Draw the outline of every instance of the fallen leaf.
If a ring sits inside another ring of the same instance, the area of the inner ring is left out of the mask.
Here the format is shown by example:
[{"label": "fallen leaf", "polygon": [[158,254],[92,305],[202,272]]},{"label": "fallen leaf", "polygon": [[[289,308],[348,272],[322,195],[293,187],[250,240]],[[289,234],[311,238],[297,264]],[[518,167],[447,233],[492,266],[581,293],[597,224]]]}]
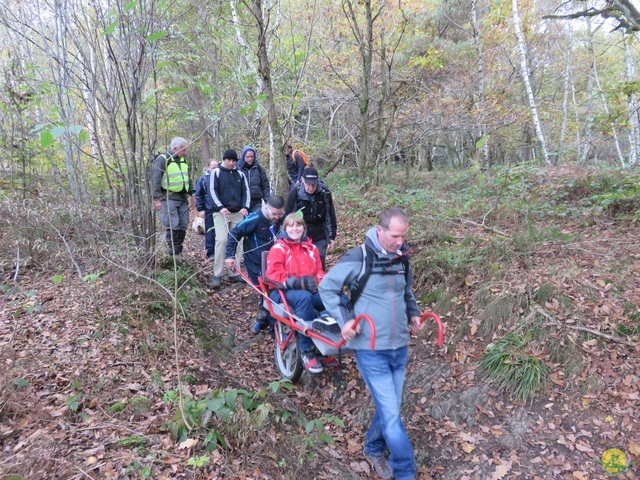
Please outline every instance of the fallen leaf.
[{"label": "fallen leaf", "polygon": [[640,445],[632,441],[630,441],[628,449],[630,453],[637,456],[640,455]]},{"label": "fallen leaf", "polygon": [[595,451],[587,445],[579,442],[575,444],[575,448],[580,451],[583,452],[591,453]]},{"label": "fallen leaf", "polygon": [[491,477],[491,480],[500,480],[504,478],[507,473],[511,470],[512,464],[511,462],[503,462],[501,465],[497,466],[496,470]]},{"label": "fallen leaf", "polygon": [[464,442],[474,443],[475,444],[476,443],[476,439],[471,435],[464,432],[460,432],[459,434],[461,438]]},{"label": "fallen leaf", "polygon": [[191,448],[197,444],[198,443],[198,439],[191,439],[189,438],[184,441],[178,445],[178,449],[186,449]]},{"label": "fallen leaf", "polygon": [[579,480],[589,480],[587,473],[580,471],[574,471],[572,474],[573,477]]},{"label": "fallen leaf", "polygon": [[164,464],[168,464],[181,463],[182,460],[180,458],[164,457],[160,461]]}]

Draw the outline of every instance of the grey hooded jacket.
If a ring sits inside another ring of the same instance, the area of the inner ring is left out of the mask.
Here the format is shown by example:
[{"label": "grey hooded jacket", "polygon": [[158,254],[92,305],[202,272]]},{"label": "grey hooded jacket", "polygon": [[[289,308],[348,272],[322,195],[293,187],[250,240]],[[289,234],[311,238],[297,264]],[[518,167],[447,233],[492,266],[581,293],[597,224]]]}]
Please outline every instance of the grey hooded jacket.
[{"label": "grey hooded jacket", "polygon": [[[364,312],[371,317],[376,328],[375,350],[388,350],[404,347],[408,344],[410,335],[409,319],[421,314],[412,290],[414,281],[412,267],[405,276],[403,261],[396,261],[400,255],[408,255],[408,245],[403,245],[399,252],[387,253],[379,244],[376,226],[367,231],[365,242],[368,255],[375,253],[376,257],[371,274],[352,311],[345,306],[342,294],[343,286],[350,286],[361,272],[363,265],[362,250],[359,246],[347,252],[322,280],[319,286],[319,291],[324,305],[328,312],[342,326],[349,320]],[[370,349],[370,329],[367,322],[363,320],[360,334],[347,343],[347,347],[357,350]]]}]

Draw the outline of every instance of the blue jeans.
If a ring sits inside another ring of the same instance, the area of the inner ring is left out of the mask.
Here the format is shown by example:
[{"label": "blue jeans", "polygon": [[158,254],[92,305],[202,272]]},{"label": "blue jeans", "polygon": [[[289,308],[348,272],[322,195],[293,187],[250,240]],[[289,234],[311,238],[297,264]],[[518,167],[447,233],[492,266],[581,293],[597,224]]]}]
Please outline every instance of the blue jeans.
[{"label": "blue jeans", "polygon": [[[289,289],[284,291],[285,297],[290,307],[295,310],[295,315],[306,321],[312,321],[315,317],[315,310],[320,311],[324,310],[324,306],[318,292],[314,293],[304,290]],[[306,352],[312,350],[314,346],[313,341],[308,337],[298,332],[296,332],[301,352]],[[273,291],[270,296],[276,302],[280,300],[280,296],[277,291]]]},{"label": "blue jeans", "polygon": [[393,475],[396,480],[414,480],[416,476],[416,469],[413,449],[403,424],[400,414],[403,387],[408,356],[408,348],[404,347],[394,350],[383,350],[379,351],[361,350],[355,351],[357,366],[364,381],[371,393],[375,406],[375,411],[369,428],[366,434],[364,450],[371,456],[380,456],[385,454],[385,449],[389,450],[388,462],[393,471]]}]

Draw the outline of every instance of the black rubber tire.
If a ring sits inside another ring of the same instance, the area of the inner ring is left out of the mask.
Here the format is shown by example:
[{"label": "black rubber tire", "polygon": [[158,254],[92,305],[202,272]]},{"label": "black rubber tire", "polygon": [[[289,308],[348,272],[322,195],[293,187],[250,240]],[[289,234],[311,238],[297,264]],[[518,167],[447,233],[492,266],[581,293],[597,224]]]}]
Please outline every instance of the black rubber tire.
[{"label": "black rubber tire", "polygon": [[[282,353],[276,341],[275,344],[275,360],[276,366],[281,376],[288,379],[294,384],[299,380],[304,369],[299,351],[297,336],[295,336],[294,341],[289,343]],[[276,322],[274,328],[278,330],[279,338],[286,338],[291,329],[286,325],[281,322]]]}]

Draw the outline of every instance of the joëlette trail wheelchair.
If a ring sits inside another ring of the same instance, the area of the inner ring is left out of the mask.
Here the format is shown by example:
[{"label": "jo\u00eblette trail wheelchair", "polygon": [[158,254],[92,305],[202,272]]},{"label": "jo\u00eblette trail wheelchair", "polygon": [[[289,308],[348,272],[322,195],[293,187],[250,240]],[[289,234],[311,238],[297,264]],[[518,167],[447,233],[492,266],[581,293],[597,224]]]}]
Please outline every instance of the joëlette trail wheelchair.
[{"label": "jo\u00eblette trail wheelchair", "polygon": [[[354,353],[351,349],[345,346],[345,340],[342,336],[340,328],[337,322],[321,312],[311,323],[296,316],[294,310],[288,305],[284,293],[275,284],[261,275],[258,285],[254,285],[242,270],[236,265],[236,270],[242,277],[263,299],[263,306],[275,321],[273,329],[275,343],[274,350],[275,363],[280,375],[294,383],[298,381],[304,370],[295,332],[299,332],[311,338],[321,355],[324,366],[328,369],[340,369],[342,355]],[[444,330],[441,319],[433,312],[425,312],[421,318],[421,323],[430,317],[437,323],[438,331],[437,344],[442,347]],[[371,329],[370,348],[375,349],[375,324],[368,314],[362,314],[356,317],[354,326],[363,321],[368,323]],[[280,302],[273,301],[269,295],[274,289],[280,293]],[[266,272],[266,257],[269,252],[262,252],[262,272]]]}]

